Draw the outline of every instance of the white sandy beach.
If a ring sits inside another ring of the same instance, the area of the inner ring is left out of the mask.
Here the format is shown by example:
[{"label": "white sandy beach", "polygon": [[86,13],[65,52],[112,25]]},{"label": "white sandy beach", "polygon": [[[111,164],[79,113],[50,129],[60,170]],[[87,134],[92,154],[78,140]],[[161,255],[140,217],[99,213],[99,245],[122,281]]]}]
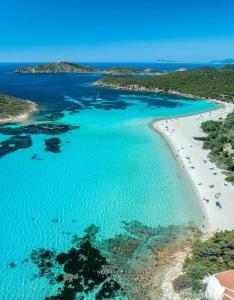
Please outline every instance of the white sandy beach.
[{"label": "white sandy beach", "polygon": [[[190,116],[163,120],[158,120],[153,123],[153,128],[159,132],[165,139],[168,143],[171,149],[185,171],[188,175],[197,195],[203,216],[203,228],[205,232],[212,232],[218,230],[229,230],[234,229],[234,186],[230,183],[225,183],[225,175],[223,175],[221,170],[216,167],[214,163],[211,163],[208,157],[209,151],[202,149],[203,142],[201,141],[194,140],[193,137],[200,137],[205,135],[200,126],[203,121],[210,120],[217,120],[220,118],[225,118],[228,113],[232,112],[234,108],[234,104],[228,103],[222,103],[224,107],[212,111]],[[220,209],[216,204],[217,200],[221,205]],[[220,197],[216,199],[218,193],[220,193]]]}]

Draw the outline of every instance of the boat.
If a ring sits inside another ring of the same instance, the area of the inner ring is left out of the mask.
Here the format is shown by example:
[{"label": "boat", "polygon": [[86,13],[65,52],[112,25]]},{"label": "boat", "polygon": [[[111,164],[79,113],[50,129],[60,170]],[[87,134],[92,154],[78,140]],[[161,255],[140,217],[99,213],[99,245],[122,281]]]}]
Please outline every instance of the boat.
[{"label": "boat", "polygon": [[98,91],[96,98],[97,101],[103,100],[102,99],[100,96],[99,92]]}]

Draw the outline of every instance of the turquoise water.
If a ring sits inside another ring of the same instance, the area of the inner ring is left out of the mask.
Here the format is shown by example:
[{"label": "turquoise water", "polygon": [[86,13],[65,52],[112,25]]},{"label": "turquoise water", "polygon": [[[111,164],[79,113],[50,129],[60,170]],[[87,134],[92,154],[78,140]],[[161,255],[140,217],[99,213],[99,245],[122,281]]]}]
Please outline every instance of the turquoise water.
[{"label": "turquoise water", "polygon": [[[138,220],[150,226],[175,224],[184,225],[191,221],[199,225],[201,216],[190,185],[166,144],[159,135],[149,127],[149,123],[156,118],[189,114],[214,108],[215,104],[203,101],[193,101],[153,94],[138,94],[101,90],[103,102],[109,100],[112,92],[112,99],[121,100],[132,105],[121,110],[117,109],[105,110],[91,108],[85,105],[91,100],[95,101],[93,89],[78,82],[76,88],[85,96],[74,97],[74,93],[70,94],[67,87],[61,95],[60,105],[72,103],[80,103],[87,108],[76,112],[69,111],[70,107],[62,109],[64,115],[55,121],[72,125],[79,125],[80,129],[71,131],[59,136],[62,142],[60,154],[45,151],[43,142],[47,135],[32,135],[33,147],[14,152],[0,159],[0,189],[1,250],[0,261],[1,270],[0,279],[0,298],[10,300],[42,300],[45,296],[53,292],[51,287],[45,279],[30,280],[37,269],[31,262],[22,263],[23,259],[29,257],[32,250],[39,247],[66,249],[72,234],[82,235],[85,228],[91,224],[100,225],[102,237],[108,237],[121,231],[121,221]],[[31,160],[34,153],[44,160]],[[9,263],[15,261],[16,268],[9,268]],[[8,136],[0,135],[0,141],[6,140]],[[51,85],[50,95],[57,90]],[[141,99],[152,101],[146,102]]]}]

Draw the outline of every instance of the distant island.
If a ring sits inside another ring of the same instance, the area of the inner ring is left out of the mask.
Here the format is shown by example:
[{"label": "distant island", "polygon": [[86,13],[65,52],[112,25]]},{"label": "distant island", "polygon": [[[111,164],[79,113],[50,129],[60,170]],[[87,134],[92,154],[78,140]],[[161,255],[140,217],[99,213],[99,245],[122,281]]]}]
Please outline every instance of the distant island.
[{"label": "distant island", "polygon": [[104,74],[117,75],[119,76],[124,75],[161,75],[162,73],[162,72],[152,68],[147,68],[143,70],[141,70],[134,68],[128,68],[120,67],[118,68],[114,68],[108,69],[103,71]]},{"label": "distant island", "polygon": [[216,64],[234,64],[234,59],[232,58],[228,58],[230,59],[218,60],[214,60],[209,63]]},{"label": "distant island", "polygon": [[95,82],[93,85],[103,87],[107,87],[117,89],[138,91],[147,92],[163,92],[193,98],[215,99],[223,101],[232,102],[234,101],[234,67],[230,66],[225,66],[219,69],[215,68],[207,67],[196,69],[185,70],[180,72],[172,72],[159,75],[161,76],[141,77],[121,78],[105,77]]},{"label": "distant island", "polygon": [[104,73],[114,75],[118,75],[116,76],[123,75],[140,75],[141,73],[141,71],[137,69],[133,68],[116,67],[115,68],[111,68],[104,71],[102,72]]},{"label": "distant island", "polygon": [[17,122],[27,118],[29,114],[37,110],[37,104],[31,101],[26,100],[14,97],[7,95],[0,95],[0,124],[4,123]]},{"label": "distant island", "polygon": [[156,63],[178,63],[176,61],[163,59],[159,59],[154,62]]},{"label": "distant island", "polygon": [[18,73],[40,73],[44,74],[49,73],[96,73],[100,72],[100,70],[96,68],[91,67],[69,62],[54,62],[56,63],[40,64],[35,66],[23,67],[17,68],[15,72]]},{"label": "distant island", "polygon": [[108,69],[101,69],[93,67],[83,65],[75,63],[65,62],[54,62],[56,63],[39,64],[39,65],[24,67],[17,68],[15,71],[17,73],[28,73],[33,74],[31,73],[40,74],[46,74],[67,73],[86,74],[95,73],[106,74],[115,76],[128,75],[128,76],[133,75],[157,75],[161,74],[161,72],[157,70],[150,68],[144,69],[146,70],[141,70],[134,68],[120,67],[116,67]]}]

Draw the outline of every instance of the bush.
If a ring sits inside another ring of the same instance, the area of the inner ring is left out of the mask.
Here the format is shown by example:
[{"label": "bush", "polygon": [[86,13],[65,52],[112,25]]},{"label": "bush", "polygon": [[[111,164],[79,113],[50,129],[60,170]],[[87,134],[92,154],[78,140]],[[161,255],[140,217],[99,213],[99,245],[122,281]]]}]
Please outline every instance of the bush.
[{"label": "bush", "polygon": [[201,125],[202,129],[206,132],[208,133],[209,132],[216,131],[221,127],[222,123],[222,122],[210,120],[209,121],[203,122]]},{"label": "bush", "polygon": [[228,171],[234,172],[234,155],[230,149],[230,148],[234,149],[234,110],[232,113],[228,114],[226,118],[222,121],[214,121],[212,120],[204,122],[201,125],[202,129],[207,133],[207,137],[204,141],[203,146],[204,149],[209,149],[211,150],[209,155],[212,161],[215,162],[218,167]]},{"label": "bush", "polygon": [[181,275],[173,282],[173,286],[176,292],[178,292],[182,290],[182,289],[191,288],[192,288],[193,291],[197,292],[202,289],[202,284],[200,280],[192,279],[186,275],[184,274],[182,275]]},{"label": "bush", "polygon": [[184,274],[178,277],[173,283],[176,290],[179,291],[185,288],[191,288],[192,290],[197,292],[202,289],[203,285],[202,281],[205,276],[209,274],[212,274],[234,268],[234,230],[230,231],[218,232],[213,235],[214,236],[204,242],[199,239],[193,242],[192,249],[192,257],[186,260],[184,266]]},{"label": "bush", "polygon": [[230,175],[226,177],[226,181],[234,183],[234,174],[232,175]]}]

